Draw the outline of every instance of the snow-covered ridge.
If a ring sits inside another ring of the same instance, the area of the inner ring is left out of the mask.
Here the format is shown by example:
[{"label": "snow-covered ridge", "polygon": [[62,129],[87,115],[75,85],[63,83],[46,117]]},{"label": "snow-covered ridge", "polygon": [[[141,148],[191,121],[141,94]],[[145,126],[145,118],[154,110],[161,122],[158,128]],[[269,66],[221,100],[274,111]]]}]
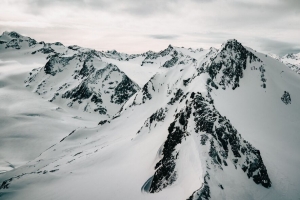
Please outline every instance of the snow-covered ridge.
[{"label": "snow-covered ridge", "polygon": [[300,74],[300,53],[296,53],[298,54],[288,54],[284,56],[281,58],[281,62],[282,62],[298,74]]},{"label": "snow-covered ridge", "polygon": [[274,54],[268,54],[268,55],[281,62],[291,69],[292,70],[296,72],[298,74],[300,74],[300,52],[298,53],[293,53],[287,54],[281,57]]},{"label": "snow-covered ridge", "polygon": [[[145,189],[151,193],[159,192],[171,185],[175,184],[181,172],[180,165],[182,157],[180,157],[185,141],[191,138],[190,140],[200,140],[194,143],[201,144],[197,149],[201,151],[203,156],[205,151],[207,160],[200,159],[201,167],[203,172],[198,175],[203,178],[202,186],[191,194],[190,199],[208,199],[213,196],[213,199],[217,197],[212,194],[210,188],[219,185],[219,190],[223,190],[223,185],[214,178],[217,170],[225,170],[228,165],[237,167],[238,166],[247,174],[248,178],[252,177],[254,182],[262,185],[267,188],[272,186],[265,166],[258,150],[242,138],[241,137],[226,118],[221,116],[214,106],[213,100],[210,95],[211,89],[209,80],[214,80],[217,74],[224,78],[217,84],[224,86],[224,90],[230,83],[233,90],[239,85],[239,81],[247,65],[253,64],[253,59],[260,60],[235,40],[229,40],[215,56],[213,53],[209,59],[210,63],[204,62],[198,67],[190,69],[182,75],[178,76],[174,76],[175,70],[180,73],[180,68],[175,68],[170,71],[171,76],[180,78],[168,81],[167,88],[163,90],[164,86],[163,79],[159,79],[158,75],[152,78],[136,96],[132,106],[139,106],[155,100],[155,95],[159,99],[163,99],[164,95],[172,94],[168,91],[174,91],[166,105],[160,108],[147,119],[138,134],[152,133],[154,128],[163,121],[169,115],[175,116],[175,120],[169,125],[168,130],[169,134],[162,148],[159,150],[161,159],[155,165],[155,174],[151,178],[151,182],[145,182]],[[207,77],[207,72],[210,77],[207,80],[208,85],[205,84],[205,78],[202,84],[203,89],[207,88],[206,92],[202,91],[196,93],[191,90],[192,85],[197,83],[196,78],[191,79],[192,77]],[[184,78],[188,74],[191,80],[189,86],[185,85]],[[218,64],[217,72],[213,73],[212,72]],[[172,111],[174,106],[177,107],[174,114]],[[223,84],[226,78],[232,78]],[[231,149],[226,146],[230,143]],[[228,154],[232,156],[228,160]],[[233,60],[238,61],[238,63],[232,62]],[[166,74],[164,79],[170,75]],[[232,74],[227,74],[229,70]],[[201,96],[206,94],[206,98]],[[188,92],[184,92],[188,88]]]},{"label": "snow-covered ridge", "polygon": [[43,96],[53,102],[60,102],[66,106],[78,109],[87,112],[96,112],[109,118],[115,114],[122,106],[135,92],[139,90],[139,86],[135,83],[123,72],[115,65],[106,63],[102,61],[100,56],[94,51],[88,51],[84,52],[81,52],[69,57],[59,54],[52,55],[43,68],[33,71],[25,82],[26,86],[31,88],[38,94]]},{"label": "snow-covered ridge", "polygon": [[[8,199],[26,198],[31,199],[41,196],[45,199],[84,199],[181,199],[293,199],[298,198],[299,175],[298,168],[300,161],[295,155],[299,152],[299,128],[300,80],[298,76],[279,62],[252,50],[234,39],[226,41],[219,50],[213,48],[194,50],[170,46],[158,53],[150,51],[143,54],[127,55],[115,51],[101,52],[75,46],[64,48],[59,52],[53,51],[44,56],[49,58],[43,67],[34,70],[26,80],[25,86],[54,104],[59,104],[72,107],[81,111],[99,113],[99,126],[90,128],[78,128],[64,135],[39,156],[21,167],[0,175],[0,195]],[[145,84],[137,85],[134,80],[133,71],[127,70],[132,66],[152,73],[139,75],[146,79]],[[35,49],[36,53],[27,56],[43,55]]]},{"label": "snow-covered ridge", "polygon": [[[206,52],[202,49],[194,50],[174,47],[169,44],[168,48],[157,53],[149,51],[145,53],[131,55],[120,53],[115,50],[109,51],[99,51],[83,48],[75,45],[67,47],[58,42],[53,43],[37,42],[29,37],[23,36],[15,32],[4,32],[0,38],[5,50],[26,50],[27,53],[44,57],[48,60],[44,67],[33,70],[25,81],[26,87],[32,88],[32,90],[52,102],[54,101],[86,112],[98,112],[108,118],[114,115],[122,106],[140,87],[118,68],[123,62],[129,62],[133,59],[139,59],[141,67],[147,63],[151,65],[150,67],[157,71],[159,67],[168,68],[173,67],[176,63],[185,64],[191,62],[195,63],[196,59],[190,56],[196,57]],[[102,77],[103,72],[107,75]],[[102,78],[104,80],[96,80]]]},{"label": "snow-covered ridge", "polygon": [[115,114],[120,108],[140,87],[135,83],[123,72],[115,65],[108,63],[102,61],[101,57],[113,55],[116,52],[107,52],[107,54],[93,50],[81,48],[77,46],[66,47],[62,44],[58,42],[52,44],[42,42],[38,43],[31,38],[22,36],[15,32],[4,32],[1,37],[2,41],[7,41],[5,48],[9,48],[19,50],[25,48],[31,51],[31,54],[44,54],[48,60],[44,67],[33,70],[25,81],[26,87],[32,88],[33,91],[52,102],[54,101],[64,105],[70,107],[87,112],[96,112],[109,118]]}]

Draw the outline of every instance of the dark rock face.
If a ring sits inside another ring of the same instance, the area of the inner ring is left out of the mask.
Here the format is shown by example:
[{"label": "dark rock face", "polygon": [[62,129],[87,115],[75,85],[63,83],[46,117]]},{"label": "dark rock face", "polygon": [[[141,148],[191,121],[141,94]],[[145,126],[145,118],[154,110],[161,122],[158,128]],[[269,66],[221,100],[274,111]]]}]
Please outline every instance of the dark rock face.
[{"label": "dark rock face", "polygon": [[107,109],[103,107],[99,106],[98,108],[94,109],[95,112],[99,112],[99,114],[103,115],[107,114]]},{"label": "dark rock face", "polygon": [[168,109],[166,108],[161,108],[159,109],[148,118],[144,123],[144,124],[137,133],[138,134],[145,128],[147,128],[149,133],[149,130],[150,132],[152,127],[156,127],[156,126],[158,122],[163,122],[166,116],[166,114],[168,111]]},{"label": "dark rock face", "polygon": [[187,130],[187,124],[191,114],[191,108],[186,107],[186,109],[176,115],[175,121],[171,123],[168,129],[169,133],[168,137],[163,147],[163,151],[162,152],[163,158],[157,163],[155,167],[156,171],[153,178],[149,192],[153,193],[158,192],[169,185],[171,185],[176,179],[176,173],[175,168],[176,164],[175,161],[180,153],[175,151],[175,147],[180,144],[182,139],[187,135],[186,128]]},{"label": "dark rock face", "polygon": [[[93,93],[89,88],[87,82],[83,82],[82,84],[72,90],[68,91],[64,94],[63,93],[62,98],[68,98],[73,99],[73,101],[81,100],[83,99],[87,99],[91,97]],[[94,102],[97,99],[98,102],[100,102],[101,96],[99,97],[95,95],[93,96]]]},{"label": "dark rock face", "polygon": [[[70,63],[68,62],[74,58],[75,57],[62,57],[57,54],[52,55],[50,58],[47,62],[44,68],[44,72],[53,76],[57,75],[55,74],[62,71],[64,69],[61,69]],[[58,65],[61,65],[62,68],[58,67]]]},{"label": "dark rock face", "polygon": [[95,93],[91,99],[91,101],[95,103],[96,104],[102,104],[103,102],[101,98],[101,93],[99,98],[99,95],[95,95]]},{"label": "dark rock face", "polygon": [[291,104],[291,98],[289,92],[285,91],[284,92],[284,93],[281,98],[282,102],[286,104],[286,105]]},{"label": "dark rock face", "polygon": [[154,63],[153,60],[157,59],[157,58],[166,56],[171,54],[170,53],[172,52],[174,53],[175,54],[171,55],[173,58],[165,63],[163,66],[164,67],[168,68],[174,66],[177,61],[178,61],[178,56],[177,58],[178,52],[176,51],[173,52],[173,49],[174,51],[174,47],[170,45],[166,48],[166,49],[161,51],[157,53],[150,51],[147,52],[143,54],[140,55],[145,56],[146,56],[144,60],[142,62],[141,66],[145,65],[146,64],[152,64]]},{"label": "dark rock face", "polygon": [[[142,96],[141,98],[142,102],[140,103],[144,103],[148,100],[151,100],[152,98],[152,97],[151,93],[156,91],[155,90],[153,83],[153,82],[155,78],[155,76],[154,76],[143,86],[142,91]],[[136,96],[134,101],[133,103],[134,105],[139,104],[137,98],[139,96]]]},{"label": "dark rock face", "polygon": [[206,200],[210,199],[210,189],[208,185],[206,184],[204,184],[200,189],[194,192],[188,200]]},{"label": "dark rock face", "polygon": [[[255,55],[248,51],[239,43],[235,39],[226,43],[221,51],[212,58],[210,63],[199,68],[198,73],[195,73],[191,78],[182,80],[184,86],[188,85],[195,77],[203,73],[208,73],[210,77],[207,82],[207,89],[208,93],[205,97],[200,93],[196,93],[192,92],[189,97],[181,88],[175,90],[174,95],[166,105],[171,106],[177,102],[183,106],[180,111],[175,111],[175,119],[170,125],[168,129],[169,134],[163,146],[160,161],[155,165],[155,170],[149,191],[151,193],[156,193],[173,184],[176,180],[178,175],[177,168],[177,160],[180,159],[181,145],[186,139],[192,135],[197,136],[192,138],[199,138],[199,146],[206,146],[207,152],[206,160],[202,167],[206,169],[206,174],[203,185],[191,195],[189,199],[208,199],[212,196],[210,188],[210,184],[218,184],[220,191],[224,189],[223,185],[218,180],[211,176],[217,170],[223,170],[227,167],[232,166],[236,169],[242,169],[247,177],[257,184],[261,185],[266,188],[271,187],[271,182],[259,151],[241,137],[241,136],[226,117],[221,115],[214,107],[214,102],[210,95],[211,90],[210,86],[216,88],[221,87],[225,89],[228,87],[234,89],[239,86],[239,81],[243,76],[243,72],[247,66],[247,62],[261,62]],[[144,99],[151,99],[151,92],[160,89],[153,87],[157,85],[154,77],[143,88]],[[152,115],[145,123],[138,133],[142,131],[144,126],[151,128],[154,120],[149,120],[156,115]],[[261,79],[264,84],[266,81],[264,74],[265,70],[263,65],[261,65]]]},{"label": "dark rock face", "polygon": [[[203,97],[201,93],[192,93],[189,98],[184,94],[182,98],[186,100],[184,108],[175,115],[175,119],[168,128],[169,134],[163,148],[162,153],[163,157],[155,166],[156,171],[154,175],[150,189],[150,193],[158,192],[169,185],[176,181],[177,176],[176,167],[177,159],[179,159],[180,151],[180,146],[184,138],[188,137],[192,134],[201,134],[199,144],[208,146],[209,152],[207,153],[206,170],[206,174],[203,186],[198,190],[193,193],[190,199],[206,199],[210,198],[210,191],[209,187],[211,180],[210,176],[211,170],[221,170],[229,165],[227,163],[231,162],[236,168],[240,167],[247,175],[249,179],[253,179],[254,182],[261,185],[266,188],[271,187],[271,182],[261,156],[259,150],[255,149],[251,144],[244,140],[226,117],[222,116],[215,108],[210,95]],[[196,126],[189,128],[188,124],[193,120]]]},{"label": "dark rock face", "polygon": [[48,54],[56,52],[54,50],[54,48],[53,50],[50,46],[48,47],[44,47],[36,51],[44,54]]},{"label": "dark rock face", "polygon": [[183,94],[184,94],[182,90],[183,89],[177,89],[176,94],[175,92],[174,97],[172,97],[168,103],[169,105],[173,105],[174,103],[180,99],[180,96],[181,98]]},{"label": "dark rock face", "polygon": [[[53,97],[48,101],[57,101],[59,98],[72,100],[66,102],[66,106],[82,109],[86,112],[96,112],[107,117],[113,116],[118,108],[122,106],[128,99],[140,89],[138,85],[128,78],[124,72],[120,71],[116,65],[104,63],[100,56],[101,53],[92,50],[79,51],[68,57],[66,55],[58,53],[49,54],[49,59],[42,69],[31,73],[27,81],[24,82],[29,86],[35,82],[35,80],[39,81],[39,84],[35,92],[41,95],[49,93],[48,95],[53,93]],[[70,46],[69,49],[77,49],[77,46]],[[58,83],[53,82],[54,79],[60,80]],[[63,44],[57,43],[51,45],[56,45],[60,46]],[[45,44],[44,47],[50,47],[50,44]],[[51,76],[44,76],[40,71],[46,74]],[[66,76],[66,82],[64,82],[64,76]],[[111,104],[115,104],[116,105],[108,106]],[[53,80],[52,76],[56,76]]]},{"label": "dark rock face", "polygon": [[29,43],[29,47],[33,46],[37,44],[37,41],[33,39],[29,38],[28,43]]},{"label": "dark rock face", "polygon": [[211,197],[210,194],[210,189],[208,185],[208,180],[210,179],[210,175],[207,173],[204,177],[204,182],[200,188],[201,189],[199,189],[194,192],[193,193],[187,200],[207,200]]},{"label": "dark rock face", "polygon": [[22,41],[19,39],[13,39],[7,43],[5,48],[9,48],[20,49],[21,47],[20,42]]},{"label": "dark rock face", "polygon": [[183,80],[183,85],[186,86],[190,83],[191,79],[192,78],[187,78],[189,79]]},{"label": "dark rock face", "polygon": [[88,66],[86,61],[84,61],[83,64],[83,66],[79,72],[79,76],[82,76],[82,78],[84,77],[88,77],[87,76],[95,71],[95,68],[92,66]]},{"label": "dark rock face", "polygon": [[19,34],[15,32],[11,32],[7,34],[12,38],[10,41],[0,41],[0,44],[6,44],[5,48],[11,48],[19,50],[23,46],[29,47],[33,46],[37,44],[36,40],[33,39],[29,37],[24,37]]},{"label": "dark rock face", "polygon": [[265,69],[263,65],[262,64],[259,68],[259,69],[261,73],[261,79],[262,83],[261,87],[266,88],[266,80],[265,76],[264,72],[265,74]]},{"label": "dark rock face", "polygon": [[107,123],[111,123],[107,120],[103,120],[99,122],[98,125],[103,125]]},{"label": "dark rock face", "polygon": [[[232,161],[236,167],[239,165],[243,168],[245,173],[247,173],[249,179],[252,177],[254,182],[262,185],[267,188],[271,186],[271,182],[268,176],[266,168],[262,160],[259,150],[255,149],[251,144],[241,138],[237,131],[231,124],[229,120],[219,114],[219,113],[209,102],[210,100],[204,98],[200,95],[196,95],[193,101],[193,105],[195,109],[194,116],[194,120],[196,124],[195,131],[197,133],[204,132],[210,140],[211,149],[209,154],[212,159],[213,163],[221,169],[223,164],[222,159],[228,162],[228,155],[230,150],[232,152],[234,157]],[[254,176],[254,170],[257,173]],[[237,165],[237,160],[238,162],[243,164],[238,164]],[[217,149],[221,149],[218,152]]]},{"label": "dark rock face", "polygon": [[[230,85],[232,86],[232,89],[239,87],[239,81],[243,76],[243,72],[246,68],[247,58],[249,58],[250,62],[255,61],[259,61],[259,59],[253,54],[245,49],[242,44],[235,40],[229,40],[224,46],[217,56],[213,58],[213,60],[210,65],[206,69],[209,74],[211,78],[210,82],[211,86],[217,88],[216,85],[220,85],[224,89]],[[216,81],[217,74],[222,72],[220,79]]]},{"label": "dark rock face", "polygon": [[165,109],[161,108],[157,111],[152,115],[151,115],[149,119],[149,120],[151,124],[154,120],[155,121],[159,122],[164,120],[166,115],[165,116],[165,112],[167,112],[167,109],[163,110]]},{"label": "dark rock face", "polygon": [[175,48],[173,46],[169,45],[168,48],[167,48],[164,50],[158,53],[162,56],[162,57],[167,55]]},{"label": "dark rock face", "polygon": [[287,53],[286,58],[296,59],[295,55],[292,53],[288,54]]},{"label": "dark rock face", "polygon": [[59,46],[63,46],[63,44],[59,42],[55,42],[54,45]]},{"label": "dark rock face", "polygon": [[11,38],[20,38],[21,35],[16,32],[13,31],[8,34]]},{"label": "dark rock face", "polygon": [[173,67],[177,62],[178,61],[178,57],[173,57],[173,58],[165,62],[162,67],[169,68]]},{"label": "dark rock face", "polygon": [[[116,104],[122,104],[126,102],[130,97],[138,91],[139,87],[114,65],[108,64],[105,68],[95,71],[94,67],[89,67],[84,63],[82,69],[78,72],[84,77],[88,76],[79,86],[73,89],[68,91],[62,95],[62,98],[69,98],[80,103],[82,100],[91,98],[91,102],[97,105],[98,108],[94,109],[95,112],[99,112],[99,114],[107,114],[107,109],[101,105],[103,104],[102,96],[100,87],[97,92],[97,90],[94,85],[99,84],[103,84],[107,81],[110,86],[115,82],[109,81],[111,77],[112,73],[116,73],[122,76],[122,81],[115,86],[117,87],[110,87],[112,95],[109,97],[111,98],[110,102]],[[82,72],[84,68],[85,72]]]},{"label": "dark rock face", "polygon": [[76,50],[75,51],[81,48],[82,47],[75,45],[71,45],[73,46],[68,46],[67,48],[72,50]]},{"label": "dark rock face", "polygon": [[124,74],[122,80],[115,89],[115,91],[113,95],[111,97],[111,101],[112,103],[121,104],[125,103],[132,95],[136,93],[139,87],[133,82]]}]

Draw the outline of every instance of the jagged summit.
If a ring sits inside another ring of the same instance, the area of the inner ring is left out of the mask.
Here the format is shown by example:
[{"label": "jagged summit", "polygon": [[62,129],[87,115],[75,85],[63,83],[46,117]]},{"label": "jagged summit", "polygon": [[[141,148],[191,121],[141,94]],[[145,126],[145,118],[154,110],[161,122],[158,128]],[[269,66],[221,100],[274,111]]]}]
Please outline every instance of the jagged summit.
[{"label": "jagged summit", "polygon": [[[15,132],[22,131],[18,126],[30,122],[30,132],[39,135],[39,144],[46,135],[51,144],[21,166],[13,170],[0,174],[0,196],[9,199],[33,199],[37,197],[61,199],[97,199],[176,199],[206,200],[213,199],[294,199],[300,196],[298,189],[300,179],[297,166],[300,162],[297,158],[300,124],[296,123],[300,116],[300,81],[299,76],[274,59],[244,46],[235,39],[226,41],[221,48],[199,49],[176,47],[171,45],[159,52],[148,51],[141,54],[127,54],[116,51],[99,51],[83,48],[75,45],[66,47],[57,43],[37,43],[29,47],[28,42],[16,40],[21,48],[6,47],[6,43],[0,44],[0,56],[10,54],[21,55],[29,59],[44,58],[43,63],[31,71],[26,71],[25,82],[20,88],[30,94],[31,99],[39,99],[40,104],[30,110],[18,105],[21,114],[12,116]],[[48,138],[58,131],[46,130],[58,125],[71,129],[54,138]],[[49,128],[35,129],[38,123],[44,123],[53,122]],[[0,80],[2,92],[9,89],[1,75]],[[89,117],[97,122],[88,127]],[[12,108],[10,105],[9,109],[1,108],[9,114]],[[13,98],[0,98],[0,103],[7,99]],[[45,104],[52,109],[44,110]],[[34,111],[43,109],[38,115]],[[13,158],[6,156],[9,163]],[[22,137],[22,144],[27,141]]]},{"label": "jagged summit", "polygon": [[1,36],[8,36],[12,38],[20,38],[22,35],[14,31],[8,32],[10,31],[4,31]]},{"label": "jagged summit", "polygon": [[115,65],[103,62],[101,58],[95,50],[88,51],[75,53],[71,56],[67,56],[59,54],[55,54],[51,56],[45,66],[38,70],[34,70],[25,82],[27,87],[32,88],[34,92],[35,92],[52,102],[60,102],[64,105],[70,107],[86,112],[96,112],[109,118],[115,114],[120,108],[133,94],[139,90],[139,86],[135,83],[123,72]]},{"label": "jagged summit", "polygon": [[230,39],[228,40],[224,43],[221,45],[220,51],[224,49],[232,49],[236,51],[240,49],[244,48],[242,44],[235,39]]},{"label": "jagged summit", "polygon": [[269,54],[271,57],[283,63],[292,70],[296,72],[298,74],[300,74],[300,53],[290,53],[288,54],[287,54],[281,57],[277,55],[273,54]]},{"label": "jagged summit", "polygon": [[[258,66],[261,61],[253,53],[249,51],[240,43],[234,39],[232,40],[228,40],[226,43],[222,44],[222,48],[218,52],[215,58],[213,58],[212,62],[208,65],[206,69],[210,76],[208,83],[213,87],[217,89],[221,86],[223,90],[230,85],[232,86],[232,90],[240,86],[239,82],[241,78],[243,78],[244,74],[244,70],[246,70],[247,62],[251,63],[255,61]],[[263,65],[260,66],[262,72],[263,70]]]},{"label": "jagged summit", "polygon": [[300,56],[300,53],[294,54],[295,53],[291,53],[289,54],[285,54],[287,55],[283,56],[283,58],[287,58],[294,59],[298,60]]},{"label": "jagged summit", "polygon": [[70,45],[72,46],[68,46],[68,48],[73,50],[77,50],[81,48],[83,48],[77,45]]}]

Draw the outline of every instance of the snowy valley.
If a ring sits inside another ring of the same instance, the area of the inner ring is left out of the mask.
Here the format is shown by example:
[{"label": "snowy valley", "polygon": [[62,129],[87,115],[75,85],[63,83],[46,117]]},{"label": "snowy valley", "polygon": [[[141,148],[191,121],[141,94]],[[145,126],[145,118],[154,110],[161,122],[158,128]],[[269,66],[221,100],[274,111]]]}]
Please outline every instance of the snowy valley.
[{"label": "snowy valley", "polygon": [[116,51],[101,51],[75,46],[64,46],[61,42],[51,43],[39,42],[29,37],[13,32],[4,32],[0,38],[0,199],[176,199],[180,200],[217,199],[300,199],[300,175],[298,171],[300,167],[300,136],[299,132],[300,128],[300,54],[291,54],[281,57],[273,55],[267,56],[243,45],[235,39],[225,41],[220,48],[196,49],[170,46],[159,52],[148,51],[141,54],[127,54]]}]

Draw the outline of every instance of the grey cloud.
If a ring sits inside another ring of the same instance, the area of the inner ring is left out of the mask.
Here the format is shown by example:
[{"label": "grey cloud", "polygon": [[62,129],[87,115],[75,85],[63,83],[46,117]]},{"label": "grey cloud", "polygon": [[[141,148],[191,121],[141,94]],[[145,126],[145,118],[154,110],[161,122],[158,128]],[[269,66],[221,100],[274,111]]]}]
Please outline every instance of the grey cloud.
[{"label": "grey cloud", "polygon": [[154,0],[149,1],[147,0],[143,0],[137,1],[127,0],[127,4],[128,5],[124,6],[123,12],[124,10],[125,12],[133,15],[144,16],[149,16],[155,14],[159,14],[157,13],[164,14],[172,13],[174,12],[173,5],[174,5],[178,2],[175,0],[168,0],[164,1]]},{"label": "grey cloud", "polygon": [[27,2],[27,4],[31,6],[44,7],[52,5],[56,5],[71,6],[100,6],[108,4],[111,4],[111,1],[105,0],[27,0],[22,2]]},{"label": "grey cloud", "polygon": [[293,8],[300,9],[300,1],[298,0],[285,0],[281,2],[283,2],[283,3]]},{"label": "grey cloud", "polygon": [[300,45],[296,43],[285,42],[283,41],[278,41],[265,38],[263,38],[259,39],[261,49],[267,52],[271,52],[281,56],[285,55],[289,53],[296,53],[300,52]]},{"label": "grey cloud", "polygon": [[158,34],[156,35],[149,35],[148,37],[155,39],[162,39],[169,40],[167,39],[171,40],[169,39],[175,39],[179,37],[179,35],[164,35]]},{"label": "grey cloud", "polygon": [[[192,2],[203,4],[214,3],[225,3],[221,0],[188,0],[183,2],[178,0],[150,0],[113,0],[115,1],[107,0],[21,0],[15,0],[15,2],[20,3],[25,3],[29,11],[34,13],[38,13],[39,9],[46,8],[53,5],[67,7],[78,7],[83,9],[87,8],[88,9],[100,10],[106,12],[114,11],[136,16],[151,16],[155,14],[163,14],[176,13],[177,10],[181,9],[180,5],[186,5]],[[250,10],[248,11],[255,14],[258,10],[262,10],[272,16],[287,14],[295,11],[299,13],[300,9],[300,0],[288,0],[276,1],[272,0],[258,1],[244,1],[230,0],[226,2],[228,5],[232,5],[232,9],[236,8],[240,8]],[[217,12],[219,8],[216,5],[215,11]],[[276,12],[279,11],[284,11],[286,12]]]},{"label": "grey cloud", "polygon": [[[231,0],[188,0],[184,1],[174,0],[99,0],[7,0],[7,9],[14,8],[19,12],[12,12],[11,16],[5,13],[0,14],[0,30],[16,30],[35,38],[44,40],[56,40],[68,43],[75,43],[82,42],[81,46],[91,46],[111,49],[120,47],[129,51],[136,49],[159,48],[170,43],[179,46],[193,47],[198,46],[204,47],[217,46],[233,37],[247,46],[260,50],[283,54],[299,50],[299,36],[300,0],[253,0],[249,1]],[[135,40],[144,45],[125,47],[130,43],[136,43]],[[270,39],[256,39],[264,36]],[[94,38],[95,42],[85,42],[93,40],[89,38]],[[105,35],[111,36],[108,40]]]},{"label": "grey cloud", "polygon": [[177,3],[177,0],[166,0],[162,1],[158,0],[150,0],[152,1],[146,0],[117,0],[113,1],[109,0],[24,0],[26,1],[15,0],[27,4],[27,11],[36,14],[41,14],[41,9],[48,8],[52,6],[73,7],[77,7],[83,9],[89,9],[101,11],[106,12],[115,12],[115,14],[123,13],[136,16],[150,16],[154,14],[166,14],[174,12],[176,9],[172,6]]},{"label": "grey cloud", "polygon": [[205,38],[221,39],[225,39],[231,37],[232,37],[232,33],[217,31],[209,31],[205,32],[190,32],[185,34],[196,37]]},{"label": "grey cloud", "polygon": [[198,3],[211,3],[217,1],[215,0],[191,0]]},{"label": "grey cloud", "polygon": [[43,15],[45,11],[46,12],[54,12],[57,10],[52,10],[53,7],[58,8],[66,8],[70,9],[75,8],[91,10],[98,10],[107,11],[109,12],[113,8],[114,2],[106,0],[11,0],[9,1],[14,1],[15,4],[22,4],[26,12],[29,13],[36,15]]}]

